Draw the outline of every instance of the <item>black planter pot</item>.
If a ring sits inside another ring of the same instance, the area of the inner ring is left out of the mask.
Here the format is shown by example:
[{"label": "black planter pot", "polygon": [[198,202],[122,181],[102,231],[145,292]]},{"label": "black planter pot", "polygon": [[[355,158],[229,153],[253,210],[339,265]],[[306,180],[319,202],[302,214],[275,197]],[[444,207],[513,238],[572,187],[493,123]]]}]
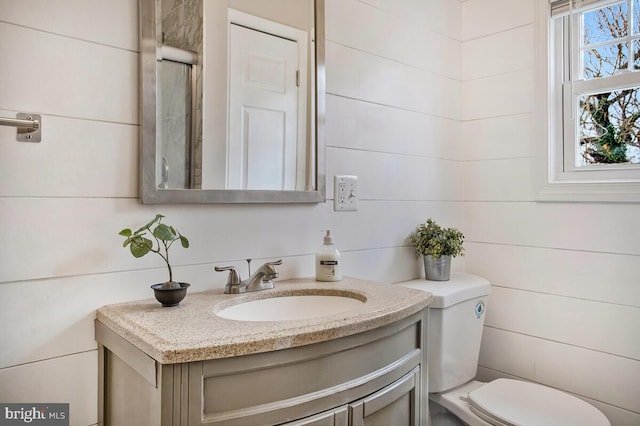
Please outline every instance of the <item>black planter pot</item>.
[{"label": "black planter pot", "polygon": [[163,307],[169,307],[178,306],[181,301],[185,298],[187,289],[191,284],[179,282],[180,288],[162,288],[163,283],[152,285],[151,287],[154,291],[155,296],[157,300],[161,303]]}]

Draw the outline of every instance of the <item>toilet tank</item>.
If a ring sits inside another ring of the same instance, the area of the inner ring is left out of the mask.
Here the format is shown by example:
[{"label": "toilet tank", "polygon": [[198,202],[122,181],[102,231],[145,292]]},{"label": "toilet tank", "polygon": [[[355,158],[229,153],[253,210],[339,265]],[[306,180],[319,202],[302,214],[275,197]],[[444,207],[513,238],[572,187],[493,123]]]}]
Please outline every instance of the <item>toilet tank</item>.
[{"label": "toilet tank", "polygon": [[452,273],[450,281],[436,281],[416,280],[400,283],[400,285],[433,293],[433,300],[429,307],[428,325],[427,329],[428,379],[429,392],[443,392],[473,379],[476,375],[481,339],[490,289],[490,283],[483,278],[465,273]]}]

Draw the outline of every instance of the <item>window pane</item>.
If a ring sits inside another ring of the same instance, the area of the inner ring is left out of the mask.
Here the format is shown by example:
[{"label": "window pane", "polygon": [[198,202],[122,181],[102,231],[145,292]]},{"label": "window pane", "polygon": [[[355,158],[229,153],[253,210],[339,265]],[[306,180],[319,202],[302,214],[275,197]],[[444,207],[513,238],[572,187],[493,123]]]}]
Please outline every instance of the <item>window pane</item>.
[{"label": "window pane", "polygon": [[583,13],[583,46],[610,41],[619,38],[628,36],[627,18],[627,1]]},{"label": "window pane", "polygon": [[578,113],[579,118],[578,143],[576,158],[576,166],[584,166],[600,164],[640,163],[640,143],[639,139],[640,125],[640,86],[630,89],[613,91],[582,96],[579,98]]},{"label": "window pane", "polygon": [[622,70],[628,69],[628,48],[626,43],[624,44],[617,44],[601,46],[583,52],[583,78],[587,80],[595,78],[608,77],[617,74]]}]

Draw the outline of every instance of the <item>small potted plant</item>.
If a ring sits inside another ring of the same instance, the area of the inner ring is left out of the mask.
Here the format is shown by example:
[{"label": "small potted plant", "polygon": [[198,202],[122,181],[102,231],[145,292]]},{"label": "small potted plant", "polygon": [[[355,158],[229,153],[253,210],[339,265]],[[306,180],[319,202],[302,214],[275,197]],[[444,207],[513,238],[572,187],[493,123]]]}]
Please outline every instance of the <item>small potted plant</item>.
[{"label": "small potted plant", "polygon": [[415,232],[410,235],[409,239],[411,243],[415,248],[416,258],[423,257],[426,279],[436,281],[448,281],[450,278],[451,258],[464,254],[463,244],[464,238],[464,234],[455,228],[443,228],[430,218],[424,223],[419,225]]},{"label": "small potted plant", "polygon": [[173,273],[169,259],[169,250],[173,243],[179,240],[183,248],[189,248],[189,242],[187,238],[181,234],[172,226],[162,223],[163,215],[157,214],[154,219],[134,232],[127,227],[118,233],[126,238],[123,244],[123,248],[129,246],[131,252],[134,257],[139,258],[144,256],[149,253],[156,253],[163,259],[167,266],[169,277],[168,281],[158,284],[152,285],[156,299],[165,307],[176,306],[184,299],[187,289],[191,284],[173,281]]}]

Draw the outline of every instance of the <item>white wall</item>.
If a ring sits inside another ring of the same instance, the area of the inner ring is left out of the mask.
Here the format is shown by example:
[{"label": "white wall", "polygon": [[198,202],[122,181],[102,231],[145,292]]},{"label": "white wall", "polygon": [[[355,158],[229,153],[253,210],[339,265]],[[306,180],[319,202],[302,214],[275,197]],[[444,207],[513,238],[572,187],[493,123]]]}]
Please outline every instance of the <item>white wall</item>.
[{"label": "white wall", "polygon": [[[137,198],[138,90],[137,1],[115,0],[104,2],[31,0],[27,2],[0,0],[0,116],[11,116],[20,111],[43,114],[43,141],[39,145],[15,142],[15,129],[0,126],[0,232],[3,237],[0,253],[0,402],[70,402],[72,425],[88,425],[97,422],[97,354],[93,331],[95,309],[105,304],[152,297],[149,285],[166,279],[160,260],[151,257],[135,260],[121,246],[120,228],[141,225],[159,211],[193,243],[189,250],[174,249],[175,278],[192,283],[191,292],[223,287],[226,277],[213,271],[214,264],[237,264],[245,272],[244,259],[283,259],[282,278],[313,275],[313,255],[321,243],[321,229],[330,227],[343,254],[345,275],[395,282],[417,277],[421,271],[405,239],[415,226],[431,215],[447,225],[464,227],[463,166],[458,145],[460,126],[460,32],[461,4],[456,0],[413,1],[409,0],[327,0],[327,167],[329,199],[326,204],[270,206],[224,205],[142,206]],[[336,174],[359,175],[360,205],[358,213],[332,212],[332,176]]]},{"label": "white wall", "polygon": [[[0,228],[3,238],[0,255],[0,401],[70,402],[74,426],[96,423],[97,359],[92,320],[97,306],[151,296],[149,285],[164,279],[165,272],[156,258],[133,259],[121,246],[120,228],[141,224],[159,211],[193,241],[190,250],[175,250],[176,275],[198,291],[223,286],[225,276],[213,273],[213,265],[235,263],[244,270],[243,259],[284,259],[283,278],[313,274],[313,254],[321,242],[320,229],[331,227],[344,257],[344,274],[392,282],[418,277],[420,270],[405,239],[417,224],[431,215],[447,225],[459,226],[467,233],[467,257],[455,266],[486,277],[494,283],[480,363],[480,377],[513,376],[549,384],[590,399],[617,425],[640,424],[640,343],[639,228],[630,226],[640,211],[637,204],[603,204],[535,203],[532,185],[535,169],[532,131],[533,93],[533,0],[430,0],[327,0],[327,175],[354,174],[360,176],[360,210],[356,213],[333,213],[331,204],[274,206],[142,206],[137,198],[138,90],[137,1],[121,0],[99,3],[76,0],[0,1],[0,116],[9,116],[21,111],[43,113],[43,143],[17,143],[13,128],[0,127]],[[607,219],[608,227],[595,226]]]},{"label": "white wall", "polygon": [[481,352],[479,377],[486,380],[504,376],[513,376],[553,386],[583,397],[601,409],[615,425],[640,425],[640,247],[640,228],[636,225],[640,210],[639,204],[559,203],[538,203],[534,201],[534,181],[539,165],[533,157],[534,145],[547,143],[533,136],[532,114],[534,110],[534,5],[548,0],[470,0],[462,5],[462,137],[467,158],[465,185],[465,217],[468,240],[466,270],[490,279],[493,285]]}]

